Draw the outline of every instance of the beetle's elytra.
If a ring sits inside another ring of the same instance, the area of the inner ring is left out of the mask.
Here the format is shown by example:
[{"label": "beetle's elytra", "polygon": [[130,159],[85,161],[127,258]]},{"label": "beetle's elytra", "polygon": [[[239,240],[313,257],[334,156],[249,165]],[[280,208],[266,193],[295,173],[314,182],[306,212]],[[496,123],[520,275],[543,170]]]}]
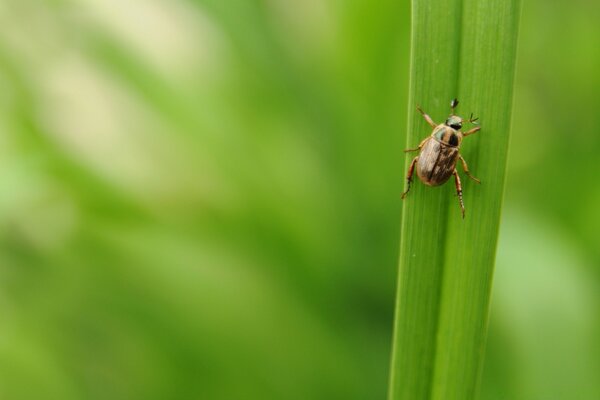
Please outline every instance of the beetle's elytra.
[{"label": "beetle's elytra", "polygon": [[417,175],[422,182],[429,186],[436,186],[444,184],[454,174],[456,188],[463,219],[465,215],[461,182],[456,167],[456,163],[460,158],[464,171],[468,177],[479,183],[478,179],[471,175],[466,162],[459,151],[463,137],[476,133],[482,128],[477,126],[465,132],[461,131],[463,122],[475,123],[478,118],[474,119],[472,113],[469,119],[465,120],[453,113],[458,104],[458,100],[454,99],[451,103],[451,114],[443,124],[437,124],[417,105],[417,109],[433,129],[432,134],[421,142],[417,148],[404,150],[406,152],[419,151],[419,155],[412,160],[407,175],[407,190],[401,195],[404,200],[410,189],[415,166],[417,170]]}]

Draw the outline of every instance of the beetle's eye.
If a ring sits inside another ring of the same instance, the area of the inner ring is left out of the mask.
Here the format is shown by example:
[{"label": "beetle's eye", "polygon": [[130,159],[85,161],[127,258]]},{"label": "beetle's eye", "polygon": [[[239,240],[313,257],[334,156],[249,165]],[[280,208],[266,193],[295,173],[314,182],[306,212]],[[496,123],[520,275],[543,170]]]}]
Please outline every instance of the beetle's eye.
[{"label": "beetle's eye", "polygon": [[462,127],[462,125],[460,124],[453,124],[449,126],[452,126],[450,127],[456,130],[460,130]]}]

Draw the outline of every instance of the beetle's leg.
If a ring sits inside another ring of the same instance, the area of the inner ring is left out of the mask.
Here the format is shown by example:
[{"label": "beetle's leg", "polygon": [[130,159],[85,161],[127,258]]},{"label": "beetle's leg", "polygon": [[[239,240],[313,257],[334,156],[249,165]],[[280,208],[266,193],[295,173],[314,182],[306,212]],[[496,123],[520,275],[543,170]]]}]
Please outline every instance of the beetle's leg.
[{"label": "beetle's leg", "polygon": [[481,182],[478,178],[474,177],[470,172],[468,168],[468,166],[464,158],[460,155],[459,156],[460,160],[461,160],[464,171],[467,176],[476,182],[480,184]]},{"label": "beetle's leg", "polygon": [[421,113],[423,117],[431,127],[435,128],[438,125],[431,119],[432,118],[428,115],[417,105],[417,110]]},{"label": "beetle's leg", "polygon": [[455,181],[456,189],[460,204],[462,215],[463,220],[465,215],[465,210],[463,201],[462,188],[460,179],[457,171],[455,167],[453,172],[454,178],[455,176]]},{"label": "beetle's leg", "polygon": [[482,128],[479,126],[477,126],[468,131],[463,133],[463,136],[467,136],[475,133],[479,131]]},{"label": "beetle's leg", "polygon": [[411,187],[413,172],[414,174],[414,169],[415,165],[418,160],[419,157],[417,155],[412,161],[409,167],[406,178],[407,183],[407,187],[406,191],[402,194],[401,198],[404,199],[408,193]]},{"label": "beetle's leg", "polygon": [[421,150],[421,149],[424,145],[430,138],[431,137],[427,137],[421,142],[417,148],[413,149],[407,149],[403,151],[405,152],[412,152]]}]

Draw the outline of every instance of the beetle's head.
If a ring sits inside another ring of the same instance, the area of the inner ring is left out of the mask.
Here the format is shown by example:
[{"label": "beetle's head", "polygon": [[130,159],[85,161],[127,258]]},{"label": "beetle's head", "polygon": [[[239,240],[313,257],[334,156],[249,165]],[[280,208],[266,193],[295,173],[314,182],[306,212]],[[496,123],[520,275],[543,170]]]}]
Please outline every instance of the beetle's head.
[{"label": "beetle's head", "polygon": [[454,115],[450,115],[445,122],[445,125],[450,127],[456,130],[460,130],[462,127],[463,122],[474,123],[472,124],[477,124],[476,121],[480,118],[473,118],[473,117],[472,113],[470,117],[467,121],[458,116]]},{"label": "beetle's head", "polygon": [[452,128],[452,129],[459,130],[462,128],[463,119],[461,117],[454,115],[450,115],[445,122],[445,126],[446,125]]}]

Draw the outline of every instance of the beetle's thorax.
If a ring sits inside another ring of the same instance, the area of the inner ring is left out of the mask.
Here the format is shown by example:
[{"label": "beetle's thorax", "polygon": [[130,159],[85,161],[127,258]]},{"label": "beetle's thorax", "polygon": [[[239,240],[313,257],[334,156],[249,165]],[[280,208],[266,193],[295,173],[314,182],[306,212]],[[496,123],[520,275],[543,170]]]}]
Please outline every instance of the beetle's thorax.
[{"label": "beetle's thorax", "polygon": [[444,124],[441,124],[435,127],[431,135],[433,139],[439,142],[444,145],[452,147],[460,147],[463,138],[463,134],[460,130],[456,130]]}]

